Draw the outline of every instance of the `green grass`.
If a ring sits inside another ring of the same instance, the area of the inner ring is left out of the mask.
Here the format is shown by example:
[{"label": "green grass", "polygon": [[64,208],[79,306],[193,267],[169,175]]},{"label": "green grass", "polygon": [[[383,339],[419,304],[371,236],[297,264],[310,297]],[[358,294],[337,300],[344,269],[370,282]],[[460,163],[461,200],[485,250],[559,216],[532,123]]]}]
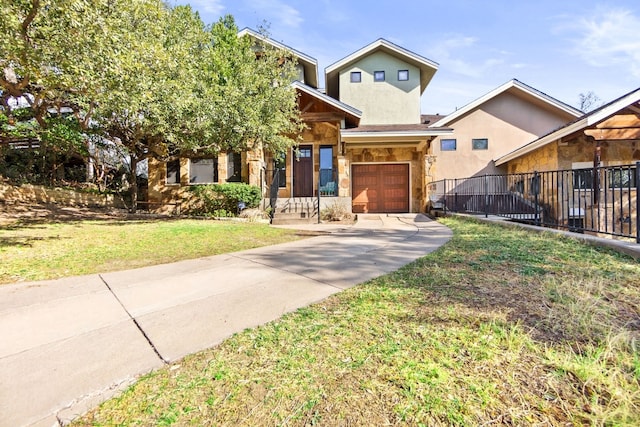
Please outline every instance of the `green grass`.
[{"label": "green grass", "polygon": [[293,425],[401,425],[424,426],[451,425],[640,425],[640,354],[637,347],[640,336],[640,263],[618,254],[547,234],[535,234],[457,219],[447,219],[442,221],[454,230],[454,238],[441,249],[397,271],[351,289],[264,326],[239,333],[213,349],[193,355],[169,367],[149,374],[123,393],[77,421],[74,425],[214,425],[218,426]]},{"label": "green grass", "polygon": [[133,268],[219,254],[290,241],[298,238],[292,231],[272,228],[265,224],[188,220],[154,220],[148,221],[113,220],[107,221],[56,222],[15,225],[0,228],[0,283],[39,280]]}]

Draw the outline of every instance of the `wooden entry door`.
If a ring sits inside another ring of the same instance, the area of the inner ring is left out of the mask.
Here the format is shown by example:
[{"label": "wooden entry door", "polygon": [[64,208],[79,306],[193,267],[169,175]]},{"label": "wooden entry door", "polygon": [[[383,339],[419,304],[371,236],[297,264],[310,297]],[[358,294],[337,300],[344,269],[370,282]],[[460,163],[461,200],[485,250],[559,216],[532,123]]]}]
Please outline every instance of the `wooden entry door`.
[{"label": "wooden entry door", "polygon": [[403,213],[409,211],[409,164],[364,164],[352,166],[352,194],[353,202],[352,207],[354,213]]},{"label": "wooden entry door", "polygon": [[293,168],[293,197],[311,197],[314,195],[313,186],[313,145],[300,145],[297,153],[294,153]]}]

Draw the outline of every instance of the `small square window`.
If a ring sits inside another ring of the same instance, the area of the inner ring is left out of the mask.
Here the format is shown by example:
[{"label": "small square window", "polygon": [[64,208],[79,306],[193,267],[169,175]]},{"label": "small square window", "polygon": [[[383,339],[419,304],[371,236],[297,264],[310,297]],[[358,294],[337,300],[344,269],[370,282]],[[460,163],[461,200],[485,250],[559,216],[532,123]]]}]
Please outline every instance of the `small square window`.
[{"label": "small square window", "polygon": [[472,139],[472,149],[475,150],[487,150],[488,148],[488,139],[484,138],[480,138],[482,139]]},{"label": "small square window", "polygon": [[407,70],[399,70],[398,73],[398,80],[401,81],[408,81],[409,79],[409,71]]},{"label": "small square window", "polygon": [[377,82],[381,82],[385,81],[385,71],[374,71],[374,81]]},{"label": "small square window", "polygon": [[456,139],[441,139],[440,143],[441,147],[441,151],[455,151],[457,147],[457,143]]},{"label": "small square window", "polygon": [[350,82],[353,83],[360,83],[361,81],[361,72],[351,72],[350,75]]}]

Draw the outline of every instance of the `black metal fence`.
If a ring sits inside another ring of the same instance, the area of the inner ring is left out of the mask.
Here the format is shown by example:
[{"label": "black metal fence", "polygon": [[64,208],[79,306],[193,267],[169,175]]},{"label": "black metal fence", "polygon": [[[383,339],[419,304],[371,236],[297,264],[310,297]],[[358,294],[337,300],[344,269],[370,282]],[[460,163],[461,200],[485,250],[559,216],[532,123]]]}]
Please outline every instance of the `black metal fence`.
[{"label": "black metal fence", "polygon": [[516,221],[582,233],[586,232],[633,238],[640,244],[640,197],[640,161],[634,165],[502,175],[487,175],[468,178],[440,180],[429,184],[429,198],[432,209],[507,217]]}]

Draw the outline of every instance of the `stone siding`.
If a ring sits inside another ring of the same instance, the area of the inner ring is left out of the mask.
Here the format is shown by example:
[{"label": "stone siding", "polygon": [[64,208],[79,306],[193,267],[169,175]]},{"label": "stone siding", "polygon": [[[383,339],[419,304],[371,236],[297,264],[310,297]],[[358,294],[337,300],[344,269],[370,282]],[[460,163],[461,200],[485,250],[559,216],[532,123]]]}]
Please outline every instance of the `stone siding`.
[{"label": "stone siding", "polygon": [[121,208],[125,207],[121,196],[110,194],[99,194],[80,192],[69,189],[57,188],[50,188],[39,186],[26,184],[21,186],[12,186],[4,183],[0,183],[0,203],[9,204],[54,204],[62,206],[77,207]]}]

